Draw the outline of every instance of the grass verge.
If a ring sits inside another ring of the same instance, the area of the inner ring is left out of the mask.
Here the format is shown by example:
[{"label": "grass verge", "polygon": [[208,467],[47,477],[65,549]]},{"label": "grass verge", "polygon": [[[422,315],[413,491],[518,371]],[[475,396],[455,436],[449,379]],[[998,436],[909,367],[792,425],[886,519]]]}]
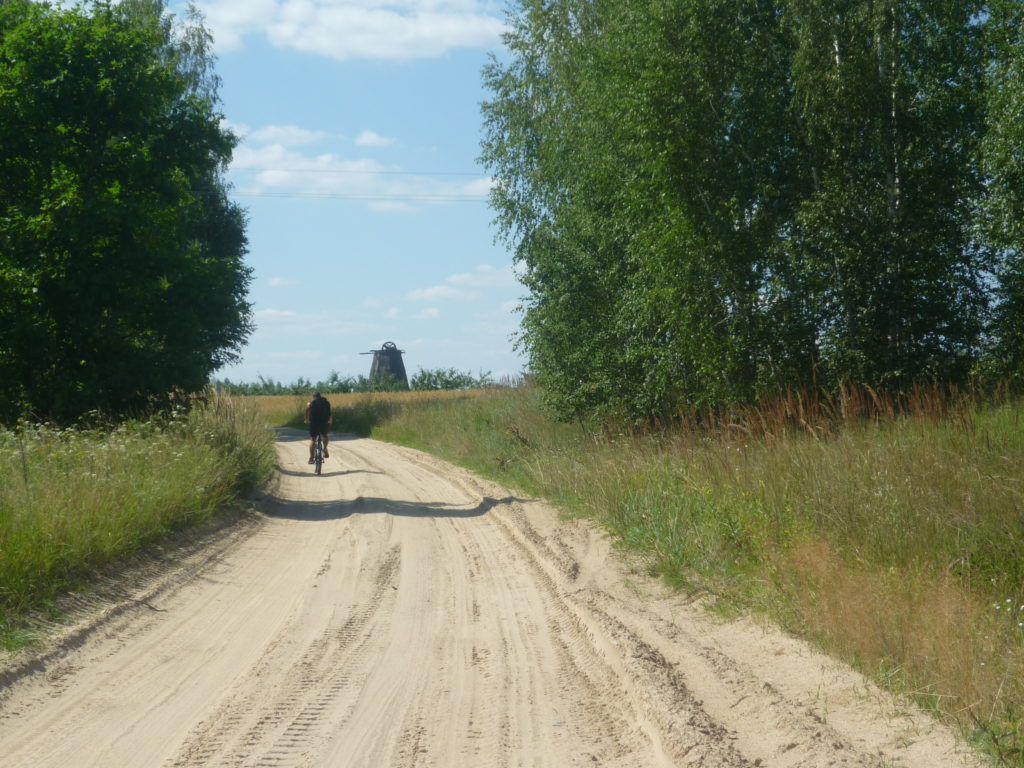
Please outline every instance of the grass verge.
[{"label": "grass verge", "polygon": [[22,620],[32,611],[45,610],[60,593],[82,585],[90,576],[178,530],[204,522],[265,479],[273,467],[273,446],[262,416],[248,403],[214,394],[205,405],[163,417],[127,422],[113,429],[60,429],[23,423],[13,430],[0,430],[0,640],[10,649],[26,641]]},{"label": "grass verge", "polygon": [[[547,498],[570,512],[599,520],[623,545],[646,555],[652,571],[685,590],[711,592],[726,609],[757,611],[851,663],[896,692],[912,696],[927,709],[959,726],[1003,765],[1024,766],[1024,407],[1012,399],[970,399],[918,392],[913,402],[887,403],[870,393],[848,392],[832,403],[806,402],[798,397],[716,419],[696,419],[655,435],[595,433],[547,419],[535,390],[518,389],[442,398],[397,399],[382,395],[350,405],[361,433],[430,451],[520,490]],[[345,403],[338,404],[335,421],[344,420]]]}]

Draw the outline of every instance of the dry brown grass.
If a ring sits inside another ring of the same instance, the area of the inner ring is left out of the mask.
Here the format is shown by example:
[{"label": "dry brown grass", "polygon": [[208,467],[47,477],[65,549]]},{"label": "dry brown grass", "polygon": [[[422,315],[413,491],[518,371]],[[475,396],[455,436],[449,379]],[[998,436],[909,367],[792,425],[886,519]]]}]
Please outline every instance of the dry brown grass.
[{"label": "dry brown grass", "polygon": [[895,678],[900,689],[910,692],[930,709],[997,725],[1006,708],[1024,699],[1024,659],[1015,615],[983,599],[948,574],[911,573],[850,564],[823,539],[811,538],[797,544],[776,559],[776,569],[790,575],[789,589],[800,627],[841,658],[853,659],[870,675]]}]

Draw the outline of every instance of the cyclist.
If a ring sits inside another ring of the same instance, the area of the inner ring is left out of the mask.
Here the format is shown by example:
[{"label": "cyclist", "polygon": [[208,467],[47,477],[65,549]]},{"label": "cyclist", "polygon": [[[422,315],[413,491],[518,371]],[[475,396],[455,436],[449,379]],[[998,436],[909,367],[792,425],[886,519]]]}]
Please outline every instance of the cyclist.
[{"label": "cyclist", "polygon": [[309,431],[311,438],[309,450],[309,465],[314,463],[313,457],[315,446],[315,439],[318,434],[322,435],[324,450],[324,459],[329,458],[328,447],[328,427],[333,421],[330,403],[326,398],[322,397],[320,392],[316,391],[305,409],[304,422],[309,425]]}]

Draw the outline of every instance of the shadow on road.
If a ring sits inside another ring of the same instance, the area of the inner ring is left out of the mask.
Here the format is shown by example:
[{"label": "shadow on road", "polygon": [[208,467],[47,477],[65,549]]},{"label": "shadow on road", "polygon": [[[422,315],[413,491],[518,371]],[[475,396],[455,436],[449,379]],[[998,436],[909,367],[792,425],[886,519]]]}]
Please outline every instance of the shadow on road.
[{"label": "shadow on road", "polygon": [[474,508],[469,509],[442,503],[406,502],[374,497],[359,497],[353,500],[343,501],[301,501],[273,498],[266,501],[265,513],[271,517],[303,521],[324,521],[341,519],[357,514],[388,514],[397,516],[447,518],[469,518],[482,516],[497,505],[524,501],[511,496],[501,499],[486,497]]},{"label": "shadow on road", "polygon": [[[327,477],[360,474],[373,474],[382,475],[387,473],[371,470],[354,469],[356,470],[342,470],[332,472],[322,471],[320,477]],[[285,475],[294,476],[298,477],[303,476],[316,477],[312,468],[305,470],[286,469],[279,464],[275,464],[275,472]]]},{"label": "shadow on road", "polygon": [[[277,436],[275,441],[288,443],[291,442],[308,442],[310,438],[308,431],[287,427],[276,427],[274,430]],[[343,442],[362,439],[356,435],[349,433],[335,433],[331,432],[329,435],[329,443]]]}]

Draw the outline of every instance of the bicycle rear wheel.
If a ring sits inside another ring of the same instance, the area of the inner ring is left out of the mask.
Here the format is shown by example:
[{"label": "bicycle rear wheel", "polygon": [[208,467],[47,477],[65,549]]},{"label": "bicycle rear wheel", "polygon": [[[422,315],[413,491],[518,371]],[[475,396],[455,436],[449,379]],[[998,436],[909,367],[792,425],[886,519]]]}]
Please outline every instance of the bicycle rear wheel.
[{"label": "bicycle rear wheel", "polygon": [[314,454],[315,472],[316,475],[320,475],[323,461],[323,440],[321,435],[317,435]]}]

